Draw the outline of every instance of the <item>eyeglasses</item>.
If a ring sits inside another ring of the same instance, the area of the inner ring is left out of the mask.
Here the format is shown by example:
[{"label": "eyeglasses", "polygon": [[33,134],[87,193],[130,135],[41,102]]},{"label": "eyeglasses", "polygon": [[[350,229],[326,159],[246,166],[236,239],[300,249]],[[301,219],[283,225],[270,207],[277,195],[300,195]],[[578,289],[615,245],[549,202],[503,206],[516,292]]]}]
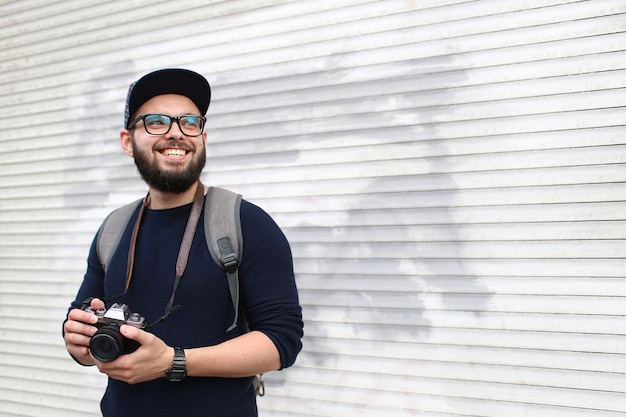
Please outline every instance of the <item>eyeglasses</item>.
[{"label": "eyeglasses", "polygon": [[194,115],[172,116],[161,114],[145,114],[136,118],[127,125],[130,130],[138,121],[142,120],[145,129],[148,134],[157,135],[163,135],[168,133],[172,126],[173,121],[176,121],[182,133],[187,136],[201,136],[206,121],[206,117]]}]

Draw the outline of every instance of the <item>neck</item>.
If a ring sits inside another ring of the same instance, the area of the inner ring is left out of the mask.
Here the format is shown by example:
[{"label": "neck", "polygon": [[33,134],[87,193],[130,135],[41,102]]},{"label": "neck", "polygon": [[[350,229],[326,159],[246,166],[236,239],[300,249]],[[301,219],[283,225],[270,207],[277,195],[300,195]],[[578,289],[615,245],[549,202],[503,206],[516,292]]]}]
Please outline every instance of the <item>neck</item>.
[{"label": "neck", "polygon": [[[191,187],[184,192],[179,194],[169,193],[149,188],[149,193],[150,197],[149,204],[149,208],[157,210],[168,209],[182,206],[193,202],[195,194],[199,181],[196,181]],[[206,192],[207,187],[206,186],[204,191]]]}]

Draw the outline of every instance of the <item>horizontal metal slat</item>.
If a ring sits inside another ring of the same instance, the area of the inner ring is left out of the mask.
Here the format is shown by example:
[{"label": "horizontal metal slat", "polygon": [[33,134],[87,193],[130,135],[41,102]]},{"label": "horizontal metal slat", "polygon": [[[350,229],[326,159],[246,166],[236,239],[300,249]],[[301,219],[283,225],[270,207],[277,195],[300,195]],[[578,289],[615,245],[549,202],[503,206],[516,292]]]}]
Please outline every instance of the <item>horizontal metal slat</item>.
[{"label": "horizontal metal slat", "polygon": [[473,259],[460,262],[456,260],[438,260],[422,259],[417,262],[403,262],[399,260],[375,260],[363,259],[356,261],[349,261],[332,259],[328,260],[320,260],[298,259],[294,264],[297,273],[316,274],[337,274],[358,276],[377,275],[385,275],[392,271],[399,275],[436,277],[445,276],[502,276],[507,275],[521,277],[559,276],[566,277],[599,277],[612,278],[623,277],[623,271],[626,266],[626,262],[622,259],[601,260],[580,260],[576,259],[558,260],[477,260]]}]

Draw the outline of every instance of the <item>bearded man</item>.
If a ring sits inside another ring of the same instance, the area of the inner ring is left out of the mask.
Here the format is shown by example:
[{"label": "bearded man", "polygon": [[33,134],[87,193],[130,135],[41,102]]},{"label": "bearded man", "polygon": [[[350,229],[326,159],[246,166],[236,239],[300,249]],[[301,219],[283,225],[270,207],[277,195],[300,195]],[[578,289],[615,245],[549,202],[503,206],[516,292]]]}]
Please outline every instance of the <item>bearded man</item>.
[{"label": "bearded man", "polygon": [[[87,271],[62,328],[68,352],[79,364],[96,367],[109,378],[101,404],[103,417],[131,416],[136,417],[207,416],[226,417],[258,416],[253,381],[255,375],[292,366],[302,346],[303,325],[289,245],[283,233],[266,212],[246,200],[241,201],[240,212],[244,254],[239,270],[241,300],[250,329],[245,333],[242,318],[234,311],[224,270],[211,258],[205,238],[203,221],[189,227],[192,212],[203,213],[202,197],[208,190],[199,179],[206,160],[207,133],[204,129],[211,96],[210,84],[201,74],[183,69],[164,69],[147,74],[130,86],[120,138],[122,150],[132,158],[148,188],[148,194],[131,218],[105,272],[97,253],[98,231],[89,252]],[[104,303],[114,299],[140,313],[148,323],[157,323],[148,329],[127,325],[120,325],[119,333],[135,345],[134,349],[110,361],[98,360],[90,349],[91,338],[98,331],[96,315],[82,309],[83,300],[90,298],[92,310],[112,308]],[[176,271],[186,233],[191,241],[181,275]]]}]

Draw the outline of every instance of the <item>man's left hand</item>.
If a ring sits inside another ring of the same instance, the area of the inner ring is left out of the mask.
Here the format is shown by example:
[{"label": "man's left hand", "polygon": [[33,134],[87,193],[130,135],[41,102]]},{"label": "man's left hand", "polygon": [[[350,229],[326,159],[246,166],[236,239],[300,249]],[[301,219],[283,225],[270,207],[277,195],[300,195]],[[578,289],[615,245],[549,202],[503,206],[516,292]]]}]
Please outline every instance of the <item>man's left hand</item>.
[{"label": "man's left hand", "polygon": [[141,345],[136,351],[129,354],[124,354],[113,361],[109,362],[104,362],[96,361],[96,365],[101,373],[107,374],[111,378],[131,384],[135,384],[160,378],[165,376],[166,371],[172,366],[174,353],[173,348],[166,345],[161,339],[150,333],[134,327],[126,325],[122,325],[120,329],[121,334],[125,337],[136,341]]}]

